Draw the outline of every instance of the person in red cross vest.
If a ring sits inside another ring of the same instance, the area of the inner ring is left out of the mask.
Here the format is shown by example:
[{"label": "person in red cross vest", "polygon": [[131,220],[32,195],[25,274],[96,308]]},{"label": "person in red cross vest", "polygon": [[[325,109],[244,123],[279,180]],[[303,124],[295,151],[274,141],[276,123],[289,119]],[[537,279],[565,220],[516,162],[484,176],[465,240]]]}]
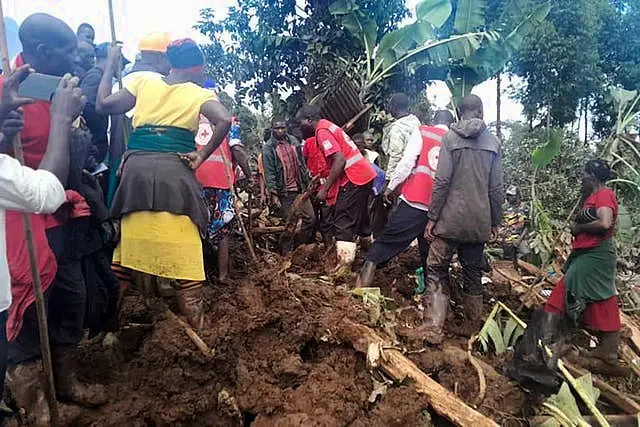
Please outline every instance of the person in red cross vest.
[{"label": "person in red cross vest", "polygon": [[423,233],[428,221],[428,213],[441,144],[443,135],[448,131],[448,127],[454,120],[452,113],[446,110],[442,110],[435,113],[434,126],[421,126],[412,133],[404,152],[391,177],[385,195],[387,201],[395,192],[400,192],[400,202],[388,222],[382,234],[375,241],[368,252],[357,282],[357,287],[368,287],[372,284],[377,266],[387,262],[402,252],[417,238],[424,272],[429,248]]},{"label": "person in red cross vest", "polygon": [[[238,135],[230,133],[219,147],[208,157],[196,171],[196,177],[203,187],[203,197],[209,213],[209,221],[206,232],[205,241],[213,248],[217,248],[218,272],[218,282],[223,283],[227,281],[229,269],[229,236],[233,229],[235,214],[232,201],[232,187],[235,183],[235,175],[233,165],[239,165],[245,175],[251,180],[251,173],[248,161],[248,155]],[[209,142],[213,134],[213,127],[207,118],[201,115],[198,132],[195,137],[197,150],[202,150]],[[231,120],[235,123],[235,117]]]},{"label": "person in red cross vest", "polygon": [[306,138],[315,136],[316,141],[330,169],[326,182],[321,186],[316,196],[318,202],[325,202],[332,187],[339,186],[339,192],[335,207],[333,226],[339,264],[349,266],[355,258],[356,248],[356,238],[360,236],[365,237],[370,234],[367,204],[376,174],[370,162],[363,156],[358,148],[344,131],[334,123],[322,118],[321,110],[317,106],[305,105],[299,111],[296,117],[300,125],[300,129]]}]

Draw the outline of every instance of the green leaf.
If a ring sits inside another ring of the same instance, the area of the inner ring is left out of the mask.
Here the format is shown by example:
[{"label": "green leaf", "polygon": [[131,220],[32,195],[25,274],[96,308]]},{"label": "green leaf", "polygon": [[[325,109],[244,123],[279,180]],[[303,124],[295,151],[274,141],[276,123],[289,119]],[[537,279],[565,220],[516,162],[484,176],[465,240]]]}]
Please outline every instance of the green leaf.
[{"label": "green leaf", "polygon": [[611,95],[615,101],[622,109],[631,102],[638,96],[638,92],[635,90],[627,90],[619,87],[615,87],[610,90]]},{"label": "green leaf", "polygon": [[581,394],[588,396],[591,403],[595,404],[600,396],[600,390],[596,387],[593,386],[593,382],[592,375],[589,373],[585,375],[576,379],[576,384],[577,388],[581,388],[583,393]]},{"label": "green leaf", "polygon": [[533,166],[539,169],[543,169],[547,167],[560,151],[564,136],[564,132],[560,129],[553,129],[550,133],[548,141],[543,145],[536,148],[531,155]]},{"label": "green leaf", "polygon": [[358,5],[352,0],[337,0],[329,5],[329,12],[333,15],[342,15],[349,14],[359,9]]},{"label": "green leaf", "polygon": [[508,342],[508,344],[510,347],[514,346],[518,339],[523,335],[525,331],[519,324],[512,336],[510,342]]},{"label": "green leaf", "polygon": [[532,34],[546,18],[551,10],[552,6],[551,1],[547,1],[539,6],[531,13],[522,20],[509,34],[505,39],[513,50],[517,50],[520,46],[525,38]]},{"label": "green leaf", "polygon": [[485,13],[487,5],[487,0],[459,0],[458,2],[454,25],[454,34],[463,34],[479,30],[485,26]]},{"label": "green leaf", "polygon": [[512,335],[519,325],[517,323],[513,318],[509,317],[509,318],[506,323],[503,333],[503,340],[506,345],[508,345],[511,341]]},{"label": "green leaf", "polygon": [[450,0],[425,0],[417,4],[416,10],[416,14],[418,21],[423,21],[432,24],[434,27],[439,28],[445,23],[451,14],[452,10],[452,6]]},{"label": "green leaf", "polygon": [[486,331],[491,339],[497,354],[501,354],[505,352],[506,348],[502,336],[500,329],[497,323],[494,319],[487,320]]},{"label": "green leaf", "polygon": [[[549,397],[546,402],[547,402],[559,409],[566,418],[575,422],[579,419],[582,419],[577,403],[570,389],[569,385],[565,382],[562,385],[558,393]],[[550,413],[551,416],[556,414]]]}]

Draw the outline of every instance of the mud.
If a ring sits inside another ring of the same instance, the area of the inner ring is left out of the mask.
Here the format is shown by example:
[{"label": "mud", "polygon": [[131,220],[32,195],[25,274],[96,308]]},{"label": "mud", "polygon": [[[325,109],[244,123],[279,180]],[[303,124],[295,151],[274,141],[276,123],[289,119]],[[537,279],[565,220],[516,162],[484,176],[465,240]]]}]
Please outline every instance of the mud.
[{"label": "mud", "polygon": [[[246,261],[236,261],[230,284],[206,287],[207,322],[199,334],[214,353],[210,358],[199,352],[180,324],[166,314],[172,304],[160,298],[145,300],[135,288],[129,289],[124,297],[120,318],[120,330],[115,334],[83,343],[75,356],[81,380],[105,384],[109,389],[110,403],[98,409],[83,409],[73,425],[90,426],[403,426],[448,425],[446,421],[430,412],[425,397],[417,393],[411,384],[390,385],[385,393],[371,399],[375,381],[383,381],[380,372],[371,372],[364,357],[346,343],[339,341],[341,324],[345,318],[379,329],[384,325],[372,323],[370,312],[361,302],[333,282],[328,254],[322,245],[300,247],[289,259],[263,252],[261,266],[252,268]],[[440,347],[412,348],[402,340],[398,343],[409,351],[407,355],[423,370],[470,405],[477,404],[479,385],[477,372],[467,359],[467,338],[459,336],[448,327],[446,341]],[[477,409],[502,425],[526,425],[526,418],[534,414],[527,394],[501,374],[505,359],[483,359],[488,393]],[[417,248],[412,248],[378,271],[376,278],[385,295],[393,299],[386,328],[420,324],[421,313],[402,290],[415,287],[413,273],[419,262]],[[497,283],[490,291],[500,298],[508,295],[508,289]],[[356,278],[357,264],[353,271],[340,278],[343,284]],[[452,309],[448,323],[459,320],[459,314]],[[636,391],[637,383],[625,383],[622,387]],[[485,302],[489,311],[492,296],[488,293]],[[231,250],[242,253],[241,242]]]}]

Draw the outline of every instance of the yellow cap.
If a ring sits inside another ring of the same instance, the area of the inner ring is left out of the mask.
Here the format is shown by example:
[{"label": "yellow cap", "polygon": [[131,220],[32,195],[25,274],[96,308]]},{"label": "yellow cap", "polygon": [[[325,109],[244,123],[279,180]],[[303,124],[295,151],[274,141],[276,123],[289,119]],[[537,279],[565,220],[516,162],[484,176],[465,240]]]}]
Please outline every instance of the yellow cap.
[{"label": "yellow cap", "polygon": [[144,51],[161,52],[166,53],[167,47],[172,41],[168,32],[156,32],[145,35],[141,39],[139,45],[139,50]]}]

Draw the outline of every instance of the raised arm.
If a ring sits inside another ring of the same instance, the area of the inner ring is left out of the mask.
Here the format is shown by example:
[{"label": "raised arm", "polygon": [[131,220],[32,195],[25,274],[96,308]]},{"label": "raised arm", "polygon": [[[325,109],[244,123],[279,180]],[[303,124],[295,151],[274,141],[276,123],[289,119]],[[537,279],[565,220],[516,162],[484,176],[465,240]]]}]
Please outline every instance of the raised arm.
[{"label": "raised arm", "polygon": [[124,88],[112,95],[112,84],[116,69],[120,66],[120,46],[113,46],[109,52],[106,67],[99,85],[96,103],[96,111],[100,114],[104,115],[109,114],[123,114],[135,107],[136,99],[133,94]]}]

